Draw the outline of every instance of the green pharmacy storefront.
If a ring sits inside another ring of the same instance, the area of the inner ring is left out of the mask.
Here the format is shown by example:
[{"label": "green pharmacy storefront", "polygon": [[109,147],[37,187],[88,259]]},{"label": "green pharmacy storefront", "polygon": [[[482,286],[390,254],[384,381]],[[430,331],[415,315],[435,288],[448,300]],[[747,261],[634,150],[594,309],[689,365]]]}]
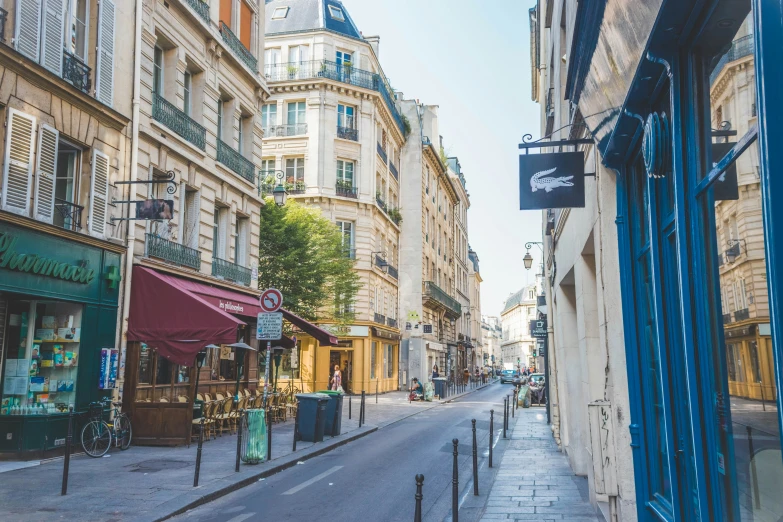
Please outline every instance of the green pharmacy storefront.
[{"label": "green pharmacy storefront", "polygon": [[103,352],[114,356],[102,357],[102,348],[115,348],[122,253],[123,247],[35,222],[35,229],[25,226],[29,221],[4,215],[0,216],[0,458],[14,458],[24,454],[35,455],[62,448],[67,432],[68,408],[73,407],[76,412],[85,411],[89,403],[111,395],[119,361],[117,352]]}]

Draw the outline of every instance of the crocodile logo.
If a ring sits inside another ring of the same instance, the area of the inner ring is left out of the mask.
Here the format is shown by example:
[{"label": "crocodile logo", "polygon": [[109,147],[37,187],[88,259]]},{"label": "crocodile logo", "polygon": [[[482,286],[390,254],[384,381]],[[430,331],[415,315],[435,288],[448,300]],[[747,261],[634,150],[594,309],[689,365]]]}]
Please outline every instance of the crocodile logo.
[{"label": "crocodile logo", "polygon": [[556,167],[549,170],[541,171],[533,175],[530,180],[532,192],[542,189],[548,193],[557,188],[574,186],[570,180],[575,176],[546,177],[553,173],[558,169]]}]

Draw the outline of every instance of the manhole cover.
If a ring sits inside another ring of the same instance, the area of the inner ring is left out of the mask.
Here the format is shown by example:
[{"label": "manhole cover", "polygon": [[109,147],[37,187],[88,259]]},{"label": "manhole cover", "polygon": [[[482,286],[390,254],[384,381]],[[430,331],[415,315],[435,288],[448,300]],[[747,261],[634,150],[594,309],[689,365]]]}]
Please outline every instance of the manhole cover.
[{"label": "manhole cover", "polygon": [[188,462],[176,460],[148,460],[132,465],[133,469],[129,470],[133,472],[154,473],[166,469],[181,469],[190,465]]}]

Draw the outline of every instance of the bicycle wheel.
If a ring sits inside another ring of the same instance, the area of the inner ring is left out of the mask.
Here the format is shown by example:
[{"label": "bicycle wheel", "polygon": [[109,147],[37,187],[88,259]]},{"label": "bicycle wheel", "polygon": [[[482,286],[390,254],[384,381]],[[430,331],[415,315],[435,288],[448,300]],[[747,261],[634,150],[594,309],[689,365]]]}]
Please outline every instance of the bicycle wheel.
[{"label": "bicycle wheel", "polygon": [[115,435],[119,442],[120,450],[127,450],[130,446],[132,435],[132,430],[131,423],[128,417],[124,414],[117,417],[114,422],[115,430]]},{"label": "bicycle wheel", "polygon": [[82,447],[87,454],[92,457],[100,457],[107,453],[111,444],[111,431],[108,425],[104,421],[93,420],[86,424],[82,430],[81,439]]}]

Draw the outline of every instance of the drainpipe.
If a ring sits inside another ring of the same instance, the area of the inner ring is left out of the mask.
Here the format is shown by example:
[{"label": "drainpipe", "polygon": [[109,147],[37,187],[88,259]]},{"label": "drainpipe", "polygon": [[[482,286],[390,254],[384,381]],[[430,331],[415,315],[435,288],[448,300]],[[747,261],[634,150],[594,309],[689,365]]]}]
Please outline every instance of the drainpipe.
[{"label": "drainpipe", "polygon": [[[138,173],[139,125],[140,101],[140,80],[142,20],[142,0],[135,0],[135,26],[134,49],[134,71],[132,109],[132,134],[130,172],[130,181],[137,179]],[[128,220],[126,259],[126,265],[123,294],[123,315],[120,327],[120,361],[125,360],[127,349],[127,329],[131,287],[131,277],[133,265],[133,253],[135,241],[135,224]],[[121,377],[124,384],[124,369]]]}]

